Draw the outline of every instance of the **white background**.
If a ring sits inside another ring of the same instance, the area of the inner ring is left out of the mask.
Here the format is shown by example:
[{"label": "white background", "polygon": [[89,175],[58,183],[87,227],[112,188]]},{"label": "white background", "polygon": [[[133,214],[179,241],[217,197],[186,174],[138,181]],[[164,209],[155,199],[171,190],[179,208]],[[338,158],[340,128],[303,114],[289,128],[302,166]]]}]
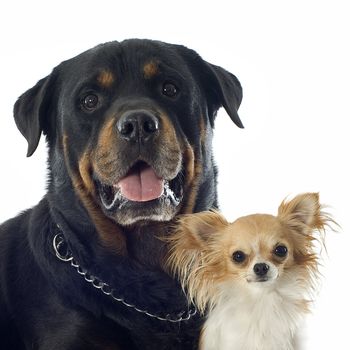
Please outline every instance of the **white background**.
[{"label": "white background", "polygon": [[347,213],[349,197],[349,132],[350,102],[349,93],[350,71],[350,14],[345,1],[268,1],[213,1],[208,4],[204,1],[43,1],[12,1],[2,2],[0,10],[0,35],[1,43],[0,66],[0,185],[0,222],[37,203],[45,192],[45,173],[46,151],[44,141],[32,158],[25,158],[27,144],[16,128],[12,116],[12,107],[17,97],[50,72],[55,65],[101,42],[135,37],[156,39],[185,45],[196,50],[205,59],[225,68],[238,76],[244,88],[244,99],[239,113],[246,129],[237,129],[222,108],[217,119],[215,138],[215,153],[220,172],[219,179],[220,206],[229,219],[255,212],[275,213],[279,204],[285,196],[307,191],[320,192],[322,202],[331,206],[329,210],[343,228],[337,233],[330,232],[327,236],[328,256],[324,257],[323,286],[318,296],[313,315],[308,318],[305,334],[305,349],[349,349],[349,328],[350,298],[349,277],[350,217]]}]

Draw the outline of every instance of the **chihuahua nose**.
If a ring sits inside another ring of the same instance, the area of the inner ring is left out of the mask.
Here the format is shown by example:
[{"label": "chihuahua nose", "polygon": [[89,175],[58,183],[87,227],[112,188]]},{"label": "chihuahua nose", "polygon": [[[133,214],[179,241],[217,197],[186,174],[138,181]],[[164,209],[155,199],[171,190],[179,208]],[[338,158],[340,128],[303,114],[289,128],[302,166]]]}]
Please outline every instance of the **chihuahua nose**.
[{"label": "chihuahua nose", "polygon": [[269,266],[267,264],[263,263],[259,263],[255,264],[254,268],[253,268],[256,275],[258,276],[262,276],[266,275],[269,269]]}]

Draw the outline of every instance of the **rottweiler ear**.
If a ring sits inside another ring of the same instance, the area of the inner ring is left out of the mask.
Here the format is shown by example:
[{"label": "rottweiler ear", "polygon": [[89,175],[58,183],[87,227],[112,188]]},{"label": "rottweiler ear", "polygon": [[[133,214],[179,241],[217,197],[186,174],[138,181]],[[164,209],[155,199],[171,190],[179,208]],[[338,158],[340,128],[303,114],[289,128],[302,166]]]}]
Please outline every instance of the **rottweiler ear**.
[{"label": "rottweiler ear", "polygon": [[233,122],[240,128],[244,128],[244,127],[239,117],[237,112],[242,100],[242,88],[240,82],[233,74],[218,66],[209,63],[204,60],[194,51],[183,46],[174,45],[189,65],[191,70],[195,71],[198,75],[210,103],[209,108],[209,113],[212,125],[214,124],[214,118],[218,109],[223,106]]},{"label": "rottweiler ear", "polygon": [[223,106],[233,122],[240,128],[244,128],[244,127],[239,117],[237,112],[242,100],[242,88],[240,83],[238,79],[234,75],[222,68],[209,63],[207,63],[214,79],[214,85],[211,89],[211,94],[213,94],[217,103],[216,110],[221,106]]},{"label": "rottweiler ear", "polygon": [[43,127],[43,121],[48,111],[48,106],[49,102],[48,96],[50,93],[49,85],[51,80],[51,75],[42,79],[33,87],[20,96],[16,102],[14,108],[14,117],[17,127],[28,142],[28,146],[27,157],[30,157],[35,151],[38,145]]}]

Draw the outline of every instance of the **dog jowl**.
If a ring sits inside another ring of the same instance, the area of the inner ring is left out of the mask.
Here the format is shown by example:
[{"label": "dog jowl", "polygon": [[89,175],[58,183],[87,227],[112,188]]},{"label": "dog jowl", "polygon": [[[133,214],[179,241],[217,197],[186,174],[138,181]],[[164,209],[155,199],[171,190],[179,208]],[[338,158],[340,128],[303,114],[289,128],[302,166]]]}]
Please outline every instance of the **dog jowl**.
[{"label": "dog jowl", "polygon": [[[167,313],[181,309],[186,301],[177,283],[161,269],[165,246],[158,237],[169,234],[169,223],[179,214],[197,212],[217,207],[216,172],[212,151],[212,131],[217,111],[222,105],[237,127],[243,127],[237,113],[242,97],[242,89],[236,77],[222,68],[206,62],[195,52],[182,46],[147,40],[134,39],[121,42],[112,42],[100,45],[60,64],[52,72],[19,98],[14,110],[16,124],[28,142],[28,157],[35,152],[42,132],[46,137],[49,150],[49,180],[48,193],[38,206],[1,226],[0,240],[8,242],[18,239],[29,241],[33,252],[33,270],[37,269],[38,260],[43,262],[46,285],[42,289],[50,293],[50,277],[60,271],[59,286],[55,285],[57,299],[52,307],[68,307],[60,298],[70,290],[70,303],[94,314],[97,308],[106,320],[106,328],[110,327],[109,321],[118,326],[120,336],[112,337],[106,332],[106,341],[94,340],[94,344],[116,343],[123,348],[152,348],[156,342],[162,348],[190,348],[195,345],[198,334],[199,317],[182,326],[165,323],[158,325],[156,321],[116,303],[109,303],[108,296],[96,297],[90,286],[75,285],[74,271],[63,269],[62,262],[46,250],[52,240],[52,228],[59,226],[75,258],[86,267],[122,289],[124,298],[147,310]],[[19,318],[13,320],[13,327],[26,328],[26,315],[18,310]],[[86,320],[86,337],[90,338],[96,319]],[[35,311],[38,315],[53,312],[48,305]],[[17,308],[20,303],[24,310],[30,301],[25,298],[19,302],[12,300]],[[43,331],[33,329],[24,343]],[[6,257],[0,257],[4,272],[7,268]],[[35,295],[35,287],[27,286],[30,295]],[[11,239],[7,237],[15,230],[20,232]],[[21,258],[19,252],[13,251],[13,256]],[[77,337],[76,344],[81,344],[81,339]]]}]

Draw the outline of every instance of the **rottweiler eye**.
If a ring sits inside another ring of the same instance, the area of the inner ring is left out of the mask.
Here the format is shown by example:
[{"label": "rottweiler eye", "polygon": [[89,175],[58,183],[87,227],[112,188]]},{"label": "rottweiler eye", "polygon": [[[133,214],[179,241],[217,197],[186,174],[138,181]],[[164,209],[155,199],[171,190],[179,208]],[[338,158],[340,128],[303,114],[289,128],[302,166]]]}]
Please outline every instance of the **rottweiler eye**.
[{"label": "rottweiler eye", "polygon": [[178,93],[179,90],[178,89],[173,83],[167,82],[163,84],[162,91],[163,95],[164,95],[168,97],[175,97]]},{"label": "rottweiler eye", "polygon": [[246,258],[246,254],[244,252],[240,251],[237,251],[233,253],[232,257],[233,261],[239,264],[244,262]]},{"label": "rottweiler eye", "polygon": [[281,258],[283,258],[287,255],[288,251],[287,247],[283,245],[279,245],[274,249],[273,253],[277,256]]},{"label": "rottweiler eye", "polygon": [[99,100],[97,95],[93,94],[87,94],[82,100],[82,105],[86,110],[91,111],[95,109],[98,105]]}]

